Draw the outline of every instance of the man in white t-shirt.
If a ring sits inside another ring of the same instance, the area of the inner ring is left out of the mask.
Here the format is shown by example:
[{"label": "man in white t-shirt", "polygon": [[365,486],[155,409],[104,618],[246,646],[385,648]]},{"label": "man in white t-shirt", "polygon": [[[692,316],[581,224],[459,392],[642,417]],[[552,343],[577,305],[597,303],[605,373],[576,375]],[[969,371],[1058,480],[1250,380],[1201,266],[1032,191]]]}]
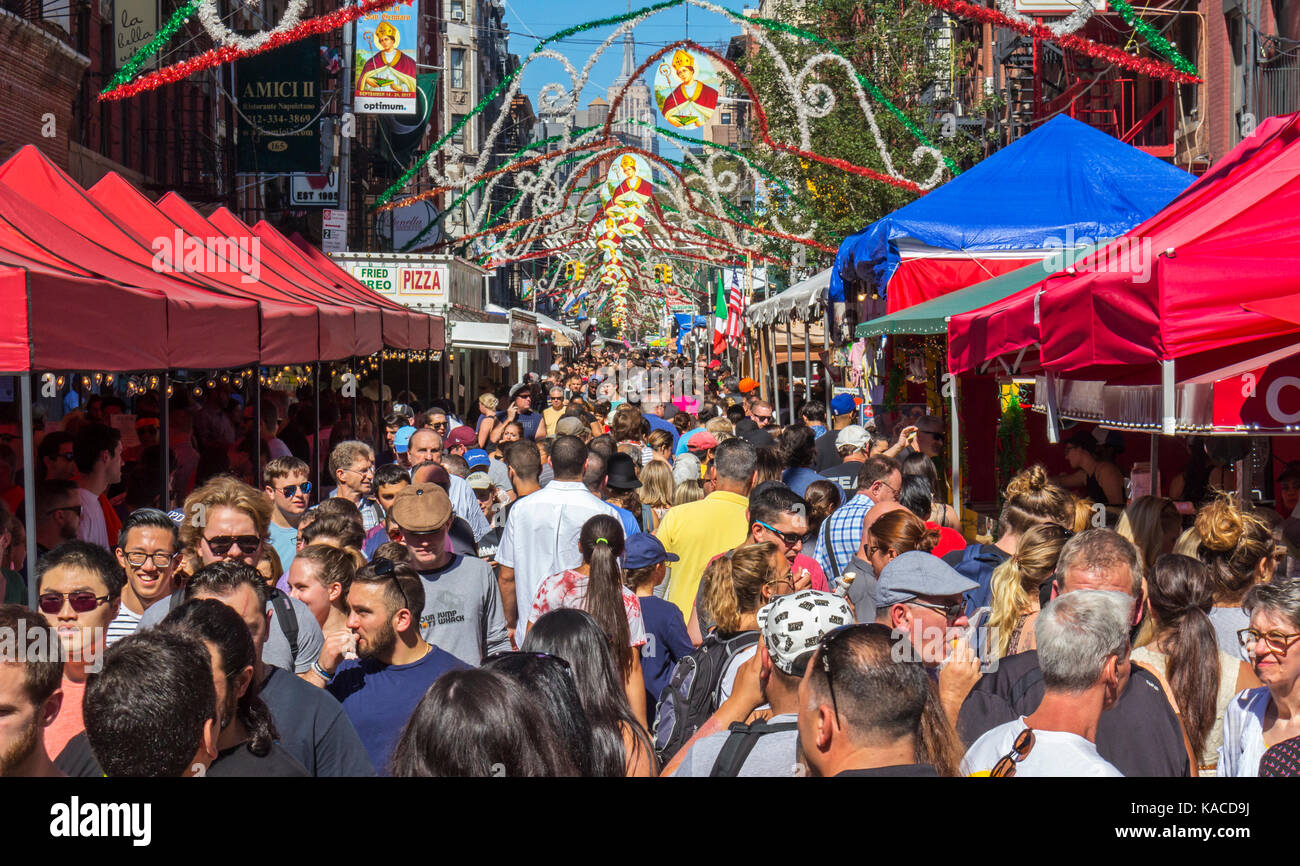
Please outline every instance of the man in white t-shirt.
[{"label": "man in white t-shirt", "polygon": [[1124,593],[1098,590],[1080,590],[1057,597],[1042,610],[1035,624],[1038,658],[1045,690],[1044,698],[1032,714],[998,726],[983,734],[968,750],[962,764],[963,775],[975,776],[1077,777],[1088,776],[1119,777],[1122,773],[1098,754],[1095,742],[1101,713],[1116,703],[1129,677],[1129,628],[1134,600]]},{"label": "man in white t-shirt", "polygon": [[123,462],[120,432],[106,425],[92,424],[82,428],[78,433],[74,442],[74,455],[80,475],[78,493],[82,510],[78,537],[111,550],[108,519],[100,498],[110,486],[120,482]]}]

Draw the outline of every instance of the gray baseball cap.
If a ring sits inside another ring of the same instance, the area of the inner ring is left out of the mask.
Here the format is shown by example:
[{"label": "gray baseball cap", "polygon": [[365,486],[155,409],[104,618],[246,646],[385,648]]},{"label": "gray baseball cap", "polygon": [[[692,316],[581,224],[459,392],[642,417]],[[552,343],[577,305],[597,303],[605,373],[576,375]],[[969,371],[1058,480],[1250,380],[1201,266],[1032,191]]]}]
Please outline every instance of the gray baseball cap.
[{"label": "gray baseball cap", "polygon": [[941,559],[929,553],[921,551],[909,551],[898,556],[883,568],[879,576],[876,594],[876,604],[878,608],[909,601],[919,596],[938,597],[960,595],[977,588],[978,584],[964,577]]}]

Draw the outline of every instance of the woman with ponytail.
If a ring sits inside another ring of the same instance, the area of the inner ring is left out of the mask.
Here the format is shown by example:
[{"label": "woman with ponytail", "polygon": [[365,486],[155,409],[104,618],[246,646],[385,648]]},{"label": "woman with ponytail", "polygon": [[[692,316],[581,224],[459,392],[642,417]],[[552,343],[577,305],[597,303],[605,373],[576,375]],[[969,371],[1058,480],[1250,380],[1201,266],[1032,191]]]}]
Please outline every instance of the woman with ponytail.
[{"label": "woman with ponytail", "polygon": [[1249,618],[1242,610],[1241,601],[1252,586],[1272,580],[1275,566],[1273,534],[1267,523],[1254,513],[1242,509],[1235,499],[1225,494],[1199,509],[1194,525],[1201,538],[1196,557],[1208,567],[1214,591],[1214,606],[1209,615],[1221,650],[1246,661],[1246,656],[1237,639],[1237,631],[1249,627]]},{"label": "woman with ponytail", "polygon": [[1193,766],[1199,767],[1200,775],[1214,775],[1223,738],[1223,716],[1234,695],[1259,683],[1250,665],[1220,650],[1209,616],[1214,602],[1214,583],[1207,567],[1199,561],[1179,554],[1160,555],[1147,579],[1149,620],[1155,625],[1153,642],[1132,650],[1130,659],[1156,674],[1185,731]]},{"label": "woman with ponytail", "polygon": [[1008,560],[995,568],[992,580],[992,604],[988,624],[994,637],[992,642],[999,658],[1035,649],[1034,624],[1040,609],[1040,588],[1054,573],[1060,552],[1070,534],[1060,524],[1042,523],[1030,527],[1022,534],[1016,553]]},{"label": "woman with ponytail", "polygon": [[540,587],[528,619],[529,627],[550,610],[569,608],[585,610],[598,622],[606,634],[610,649],[634,712],[644,726],[646,717],[646,696],[640,662],[640,647],[647,642],[640,604],[635,594],[623,584],[620,561],[626,539],[619,519],[605,515],[596,515],[584,524],[579,537],[579,549],[584,560],[578,568],[566,570],[545,579]]},{"label": "woman with ponytail", "polygon": [[[727,641],[743,632],[758,631],[757,611],[774,598],[795,591],[784,552],[773,541],[741,546],[714,559],[706,568],[702,577],[699,598],[701,620],[713,622],[719,637]],[[730,696],[737,672],[743,663],[754,656],[757,644],[736,653],[722,675],[720,691],[722,701]]]}]

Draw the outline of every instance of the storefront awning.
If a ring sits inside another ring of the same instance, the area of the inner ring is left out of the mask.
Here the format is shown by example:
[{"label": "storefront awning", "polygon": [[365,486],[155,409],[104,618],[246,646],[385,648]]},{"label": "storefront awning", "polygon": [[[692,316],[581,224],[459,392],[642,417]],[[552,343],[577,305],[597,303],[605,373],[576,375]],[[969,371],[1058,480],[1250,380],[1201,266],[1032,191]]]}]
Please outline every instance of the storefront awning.
[{"label": "storefront awning", "polygon": [[793,318],[803,321],[818,317],[826,296],[831,277],[831,269],[828,268],[794,285],[773,297],[751,305],[745,317],[750,327],[761,327],[777,322],[785,322]]},{"label": "storefront awning", "polygon": [[471,349],[509,351],[511,347],[511,330],[508,322],[477,322],[455,320],[448,322],[450,349]]}]

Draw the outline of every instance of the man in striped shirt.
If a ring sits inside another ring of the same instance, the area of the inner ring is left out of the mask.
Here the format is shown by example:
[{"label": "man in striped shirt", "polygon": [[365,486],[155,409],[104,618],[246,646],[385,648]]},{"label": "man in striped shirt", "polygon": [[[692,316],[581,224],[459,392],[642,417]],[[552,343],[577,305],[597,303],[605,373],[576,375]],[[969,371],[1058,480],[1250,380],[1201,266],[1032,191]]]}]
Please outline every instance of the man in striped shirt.
[{"label": "man in striped shirt", "polygon": [[859,471],[856,495],[826,518],[819,532],[814,558],[822,568],[832,589],[837,584],[840,574],[849,564],[861,544],[863,520],[868,510],[879,502],[897,500],[902,481],[899,464],[889,457],[875,456],[863,462]]},{"label": "man in striped shirt", "polygon": [[125,571],[127,580],[121,595],[121,604],[117,615],[108,626],[106,640],[108,646],[135,632],[146,609],[159,600],[167,597],[173,591],[173,576],[179,560],[178,528],[164,512],[151,508],[141,508],[130,514],[124,522],[117,540],[116,558]]}]

